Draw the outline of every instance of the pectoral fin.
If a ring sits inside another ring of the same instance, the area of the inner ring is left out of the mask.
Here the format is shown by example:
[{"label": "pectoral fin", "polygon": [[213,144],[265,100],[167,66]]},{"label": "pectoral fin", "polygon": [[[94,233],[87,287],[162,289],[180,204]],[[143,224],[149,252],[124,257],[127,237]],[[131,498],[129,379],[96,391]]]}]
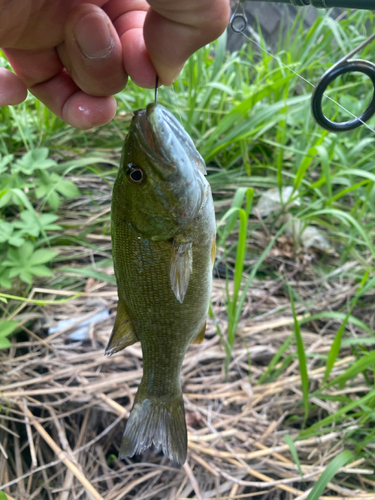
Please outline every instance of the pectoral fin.
[{"label": "pectoral fin", "polygon": [[138,341],[138,340],[134,332],[129,319],[128,314],[122,301],[119,301],[118,304],[117,313],[113,330],[105,351],[105,355],[111,355],[133,344]]},{"label": "pectoral fin", "polygon": [[172,247],[170,266],[170,280],[172,289],[177,299],[182,304],[187,290],[192,269],[193,260],[192,243],[176,243],[174,240]]},{"label": "pectoral fin", "polygon": [[203,342],[205,334],[206,326],[206,322],[205,322],[202,329],[201,330],[198,334],[193,340],[191,343],[192,344],[200,344]]}]

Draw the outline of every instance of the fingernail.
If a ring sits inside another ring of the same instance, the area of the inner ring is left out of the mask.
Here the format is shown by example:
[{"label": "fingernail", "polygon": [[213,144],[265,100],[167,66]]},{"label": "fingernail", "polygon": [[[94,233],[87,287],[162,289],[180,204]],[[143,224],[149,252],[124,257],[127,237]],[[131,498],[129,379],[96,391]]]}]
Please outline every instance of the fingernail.
[{"label": "fingernail", "polygon": [[74,31],[75,39],[81,51],[87,58],[98,59],[106,57],[112,50],[115,45],[111,36],[108,24],[106,17],[99,14],[89,14],[76,24]]}]

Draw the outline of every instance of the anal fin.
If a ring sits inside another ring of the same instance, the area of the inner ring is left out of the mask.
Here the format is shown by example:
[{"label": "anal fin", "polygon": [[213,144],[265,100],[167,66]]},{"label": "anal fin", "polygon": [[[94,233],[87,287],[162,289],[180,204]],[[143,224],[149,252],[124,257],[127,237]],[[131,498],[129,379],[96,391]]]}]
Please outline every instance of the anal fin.
[{"label": "anal fin", "polygon": [[129,319],[128,314],[122,301],[120,299],[118,303],[117,313],[113,330],[110,338],[105,350],[105,355],[111,355],[133,344],[138,341],[138,340],[134,332]]},{"label": "anal fin", "polygon": [[205,334],[206,326],[206,322],[205,322],[202,329],[201,330],[193,340],[191,343],[192,344],[200,344],[203,342]]}]

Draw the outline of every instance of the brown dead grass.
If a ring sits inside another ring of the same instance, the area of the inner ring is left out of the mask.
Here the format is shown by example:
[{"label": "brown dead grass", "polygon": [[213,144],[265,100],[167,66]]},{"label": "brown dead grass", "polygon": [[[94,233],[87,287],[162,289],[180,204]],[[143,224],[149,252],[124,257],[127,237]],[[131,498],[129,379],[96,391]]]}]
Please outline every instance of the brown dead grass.
[{"label": "brown dead grass", "polygon": [[[303,500],[330,461],[349,445],[343,439],[357,424],[354,418],[347,418],[345,425],[333,426],[329,433],[295,442],[303,474],[302,478],[283,437],[287,434],[297,438],[302,420],[290,418],[303,416],[301,385],[297,358],[272,382],[257,386],[257,381],[280,346],[293,331],[293,321],[288,300],[279,281],[269,280],[255,281],[248,295],[234,348],[227,382],[223,370],[225,353],[213,322],[209,319],[204,343],[189,349],[183,364],[182,380],[189,437],[188,462],[180,469],[174,468],[168,460],[151,449],[140,457],[119,462],[117,455],[123,431],[142,373],[142,352],[137,344],[110,358],[103,355],[114,321],[117,297],[115,285],[76,275],[72,284],[56,291],[48,288],[48,283],[32,291],[32,299],[52,300],[72,297],[78,289],[86,291],[66,303],[41,306],[23,303],[12,313],[23,329],[10,350],[0,351],[0,486],[10,500],[135,499],[139,500],[230,499],[241,498]],[[307,312],[305,304],[311,298],[308,314],[340,308],[355,291],[354,283],[340,279],[340,270],[329,280],[318,278],[307,257],[288,258],[285,241],[281,240],[269,259],[269,265],[289,277],[289,281],[301,298],[297,311],[300,316]],[[365,458],[344,467],[330,484],[324,499],[375,499],[375,482],[366,477],[374,472]],[[304,323],[302,331],[306,352],[317,356],[308,358],[308,371],[312,390],[316,389],[323,378],[325,367],[318,355],[327,355],[337,328],[337,321]],[[108,193],[98,195],[95,205],[82,201],[68,207],[65,223],[70,234],[77,234],[82,227],[100,220],[108,213]],[[86,242],[94,242],[100,250],[94,250],[78,245],[61,248],[61,255],[70,255],[69,267],[79,267],[107,255],[110,249],[109,237],[99,230],[86,236]],[[91,325],[86,341],[74,341],[70,337],[83,315],[88,318],[107,307],[111,313],[108,319]],[[227,322],[224,304],[225,280],[215,279],[212,297],[216,320],[225,335]],[[313,398],[315,407],[310,416],[312,422],[337,411],[337,404]],[[354,362],[351,350],[343,350],[331,376],[341,373]],[[60,320],[77,317],[76,324],[56,334],[46,336],[46,329]],[[370,326],[374,323],[373,295],[369,295],[361,317]],[[369,391],[363,379],[358,377],[351,386],[353,398]],[[267,239],[264,234],[253,233],[251,246],[264,248]],[[113,276],[113,268],[99,270]],[[331,388],[332,395],[341,393],[337,388]],[[75,275],[61,271],[62,278]],[[351,325],[349,335],[358,335]],[[287,352],[296,351],[293,345]]]}]

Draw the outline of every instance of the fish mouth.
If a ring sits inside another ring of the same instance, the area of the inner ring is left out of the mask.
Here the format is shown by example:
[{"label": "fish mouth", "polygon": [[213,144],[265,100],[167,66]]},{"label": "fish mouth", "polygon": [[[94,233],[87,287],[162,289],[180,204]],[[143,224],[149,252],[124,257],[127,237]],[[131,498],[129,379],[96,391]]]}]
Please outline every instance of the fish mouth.
[{"label": "fish mouth", "polygon": [[157,128],[160,121],[159,119],[157,123],[153,120],[149,118],[148,108],[139,110],[134,114],[133,122],[138,140],[147,156],[151,161],[153,168],[157,170],[159,176],[165,181],[173,181],[177,170],[177,166],[170,161],[170,155],[168,155],[160,139]]},{"label": "fish mouth", "polygon": [[160,165],[159,173],[164,180],[174,181],[173,177],[177,174],[181,174],[181,168],[185,171],[188,169],[194,170],[198,169],[203,175],[206,175],[205,163],[203,159],[196,149],[192,140],[177,119],[165,108],[157,103],[151,103],[144,109],[137,111],[133,119],[137,134],[144,150],[153,162],[156,168]]},{"label": "fish mouth", "polygon": [[140,110],[135,113],[132,124],[132,128],[141,147],[148,160],[149,166],[157,175],[161,181],[167,183],[162,187],[158,188],[168,193],[175,201],[169,204],[169,217],[184,225],[188,223],[197,215],[204,200],[207,183],[203,177],[206,173],[204,160],[196,149],[193,141],[175,117],[165,108],[159,104],[153,103],[148,105],[146,109]]}]

